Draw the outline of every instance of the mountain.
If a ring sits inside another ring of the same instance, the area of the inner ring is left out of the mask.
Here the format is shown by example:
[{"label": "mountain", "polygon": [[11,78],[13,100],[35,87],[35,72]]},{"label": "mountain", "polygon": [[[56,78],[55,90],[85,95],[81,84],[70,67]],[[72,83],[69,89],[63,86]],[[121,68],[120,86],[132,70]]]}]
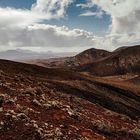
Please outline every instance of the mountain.
[{"label": "mountain", "polygon": [[108,52],[108,51],[91,48],[91,49],[86,50],[83,52],[72,57],[66,57],[47,59],[36,59],[28,61],[25,62],[27,63],[34,64],[45,67],[56,68],[61,68],[72,69],[76,71],[90,73],[97,76],[108,76],[124,74],[129,73],[139,73],[140,71],[140,47],[138,44],[137,46],[123,47],[121,47],[116,50],[112,52]]},{"label": "mountain", "polygon": [[131,46],[122,46],[124,47],[120,47],[114,50],[114,52],[120,51],[125,49]]},{"label": "mountain", "polygon": [[79,66],[93,62],[94,62],[100,59],[109,55],[110,53],[110,52],[103,50],[91,48],[92,49],[89,49],[83,52],[72,57],[64,57],[58,58],[46,59],[42,60],[44,59],[39,59],[26,61],[27,63],[34,64],[46,67],[59,67],[72,68],[78,66]]},{"label": "mountain", "polygon": [[140,47],[139,45],[137,46],[127,47],[113,52],[108,56],[102,59],[92,63],[83,65],[78,68],[80,71],[89,72],[95,75],[102,76],[116,75],[130,73],[139,73],[140,71]]},{"label": "mountain", "polygon": [[22,50],[18,50],[20,49],[16,50],[9,50],[1,52],[0,53],[0,58],[3,59],[16,60],[21,59],[19,60],[26,59],[37,58],[38,56],[38,54],[37,53],[29,52]]},{"label": "mountain", "polygon": [[[63,68],[47,68],[35,65],[27,64],[4,60],[0,60],[0,139],[5,140],[26,140],[24,139],[32,140],[32,139],[36,140],[59,139],[64,140],[62,139],[72,140],[70,139],[107,140],[139,140],[140,134],[140,127],[139,129],[140,121],[140,86],[133,84],[133,81],[129,81],[122,77],[117,77],[112,79],[107,77],[96,77],[92,75],[88,75]],[[136,76],[131,75],[131,79],[136,78]]]},{"label": "mountain", "polygon": [[1,52],[0,53],[0,59],[4,59],[11,60],[21,61],[21,60],[23,61],[28,60],[32,59],[30,60],[39,59],[43,59],[56,58],[62,56],[60,57],[64,56],[62,57],[68,56],[72,56],[77,53],[70,53],[72,52],[65,53],[61,52],[63,53],[54,53],[50,51],[46,52],[42,52],[44,53],[40,52],[40,53],[31,51],[29,50],[24,50],[18,49],[16,50],[9,50]]},{"label": "mountain", "polygon": [[86,50],[79,54],[74,57],[75,61],[75,63],[78,63],[76,64],[81,65],[91,63],[97,61],[102,58],[107,56],[110,55],[110,52],[103,50],[91,48],[91,49]]}]

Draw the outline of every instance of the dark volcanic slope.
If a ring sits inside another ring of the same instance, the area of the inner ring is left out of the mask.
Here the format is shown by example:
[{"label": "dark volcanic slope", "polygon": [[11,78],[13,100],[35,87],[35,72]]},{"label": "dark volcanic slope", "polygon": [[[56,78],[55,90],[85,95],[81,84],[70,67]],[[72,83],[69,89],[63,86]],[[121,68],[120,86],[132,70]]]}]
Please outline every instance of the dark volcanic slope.
[{"label": "dark volcanic slope", "polygon": [[108,83],[104,83],[92,77],[65,70],[57,69],[47,69],[42,67],[8,61],[0,60],[0,140],[46,140],[50,139],[67,140],[72,140],[76,139],[89,140],[139,140],[140,134],[139,122],[140,114],[140,93],[136,93],[131,90],[112,85]]},{"label": "dark volcanic slope", "polygon": [[92,48],[85,51],[73,57],[69,57],[52,59],[45,60],[41,59],[39,60],[35,60],[27,61],[27,63],[34,64],[45,67],[55,68],[59,68],[72,69],[82,72],[89,72],[93,74],[93,75],[102,76],[108,76],[124,74],[129,73],[135,73],[140,72],[140,46],[138,45],[139,46],[126,47],[122,47],[118,49],[113,52],[109,52],[104,50],[96,49]]},{"label": "dark volcanic slope", "polygon": [[134,47],[129,47],[121,49],[117,51],[112,52],[112,54],[107,57],[104,58],[100,60],[90,64],[87,64],[78,68],[80,69],[78,70],[82,71],[91,72],[92,74],[102,76],[115,75],[129,73],[131,72],[138,73],[140,72],[140,46],[132,46]]},{"label": "dark volcanic slope", "polygon": [[83,52],[75,56],[74,59],[75,63],[78,63],[76,64],[81,65],[91,63],[97,61],[102,58],[107,56],[110,55],[110,52],[103,50],[91,48],[91,49],[86,50]]}]

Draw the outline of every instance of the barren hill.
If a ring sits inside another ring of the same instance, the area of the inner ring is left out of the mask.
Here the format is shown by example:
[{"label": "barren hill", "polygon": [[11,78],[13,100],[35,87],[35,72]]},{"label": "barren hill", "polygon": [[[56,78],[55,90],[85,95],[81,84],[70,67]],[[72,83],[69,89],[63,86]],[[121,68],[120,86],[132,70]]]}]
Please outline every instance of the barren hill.
[{"label": "barren hill", "polygon": [[112,52],[111,55],[108,56],[102,59],[95,62],[88,64],[83,65],[85,66],[80,66],[79,69],[80,71],[84,71],[89,72],[95,75],[102,76],[116,75],[130,73],[139,73],[140,71],[140,46],[135,46],[131,47],[128,47],[121,49],[117,51]]},{"label": "barren hill", "polygon": [[91,48],[91,49],[86,50],[72,57],[69,57],[55,58],[43,60],[43,59],[34,60],[26,61],[27,63],[39,65],[39,66],[50,67],[61,68],[59,67],[68,68],[73,68],[78,66],[82,66],[82,65],[98,61],[98,60],[107,56],[110,55],[110,52],[103,50]]},{"label": "barren hill", "polygon": [[110,55],[110,52],[103,50],[91,48],[91,49],[86,50],[79,54],[74,57],[75,63],[77,63],[79,65],[87,64],[90,63],[95,62],[101,59],[102,58],[106,57],[106,56]]}]

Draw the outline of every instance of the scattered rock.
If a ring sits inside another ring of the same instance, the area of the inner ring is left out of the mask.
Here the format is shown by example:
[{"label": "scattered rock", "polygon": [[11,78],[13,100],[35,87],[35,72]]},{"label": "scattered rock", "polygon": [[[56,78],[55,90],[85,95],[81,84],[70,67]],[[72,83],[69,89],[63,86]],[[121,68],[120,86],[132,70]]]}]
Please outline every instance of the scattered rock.
[{"label": "scattered rock", "polygon": [[103,133],[110,134],[114,132],[114,128],[111,126],[110,122],[105,121],[107,122],[101,121],[97,120],[99,121],[94,122],[93,125],[93,130],[97,129],[98,131]]},{"label": "scattered rock", "polygon": [[0,110],[0,112],[3,112],[3,107],[1,107]]},{"label": "scattered rock", "polygon": [[14,98],[12,98],[8,100],[7,99],[5,103],[10,104],[15,104],[15,101],[18,99]]},{"label": "scattered rock", "polygon": [[138,135],[136,136],[140,137],[140,128],[136,127],[134,129],[130,130],[129,129],[129,133],[131,133],[133,135]]},{"label": "scattered rock", "polygon": [[36,89],[35,95],[36,93],[36,95],[40,95],[44,94],[43,90],[39,87],[37,88]]},{"label": "scattered rock", "polygon": [[34,88],[29,87],[30,88],[28,88],[22,93],[32,96],[34,96],[36,91]]},{"label": "scattered rock", "polygon": [[4,102],[2,98],[0,98],[0,107],[2,107],[3,102]]},{"label": "scattered rock", "polygon": [[79,119],[79,115],[77,111],[75,110],[70,109],[72,108],[67,108],[67,111],[70,116],[71,117],[77,120]]},{"label": "scattered rock", "polygon": [[39,96],[45,93],[43,91],[40,87],[34,88],[32,88],[30,87],[26,89],[23,93],[31,96],[36,96],[37,95]]},{"label": "scattered rock", "polygon": [[56,128],[55,130],[55,134],[58,138],[59,137],[63,136],[63,134],[60,128]]},{"label": "scattered rock", "polygon": [[34,99],[33,102],[34,105],[37,106],[41,106],[41,104],[38,100]]},{"label": "scattered rock", "polygon": [[28,116],[23,113],[21,113],[17,115],[18,118],[24,121],[28,121],[29,120]]}]

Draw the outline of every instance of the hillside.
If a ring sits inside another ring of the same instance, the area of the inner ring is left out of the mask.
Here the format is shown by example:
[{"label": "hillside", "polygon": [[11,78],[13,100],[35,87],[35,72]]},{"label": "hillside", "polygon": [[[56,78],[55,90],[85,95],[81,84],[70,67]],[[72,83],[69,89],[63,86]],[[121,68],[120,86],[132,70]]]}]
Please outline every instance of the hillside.
[{"label": "hillside", "polygon": [[26,61],[26,63],[35,64],[41,66],[48,67],[63,68],[61,67],[66,68],[73,68],[78,66],[82,66],[82,65],[98,61],[100,59],[109,55],[110,55],[110,52],[103,50],[91,48],[91,49],[86,50],[72,57],[64,57],[58,58],[46,59],[42,59]]},{"label": "hillside", "polygon": [[107,77],[103,78],[95,77],[90,75],[77,73],[66,69],[46,68],[34,65],[26,64],[3,60],[0,60],[0,139],[7,140],[44,140],[53,139],[64,140],[62,139],[71,140],[77,139],[88,140],[133,140],[139,140],[140,134],[140,120],[139,122],[140,114],[140,88],[127,80],[118,81],[114,81]]},{"label": "hillside", "polygon": [[79,69],[79,71],[89,72],[95,75],[102,76],[116,75],[130,73],[139,73],[140,71],[140,46],[131,46],[133,47],[128,47],[121,49],[117,51],[112,52],[111,55],[108,56],[102,59],[95,62],[88,64],[83,65],[85,66],[81,66],[77,69]]},{"label": "hillside", "polygon": [[105,57],[110,55],[111,53],[107,51],[98,49],[91,48],[91,49],[86,50],[79,54],[74,57],[75,61],[75,63],[77,63],[79,65],[87,64],[90,63],[95,62]]},{"label": "hillside", "polygon": [[25,61],[26,63],[33,64],[49,68],[60,68],[71,69],[75,71],[83,72],[87,72],[97,76],[108,76],[124,74],[131,73],[139,73],[140,71],[140,46],[138,45],[139,46],[121,47],[112,52],[110,52],[103,50],[96,49],[92,48],[84,51],[77,55],[73,57],[65,57],[49,59],[38,59],[27,61]]}]

